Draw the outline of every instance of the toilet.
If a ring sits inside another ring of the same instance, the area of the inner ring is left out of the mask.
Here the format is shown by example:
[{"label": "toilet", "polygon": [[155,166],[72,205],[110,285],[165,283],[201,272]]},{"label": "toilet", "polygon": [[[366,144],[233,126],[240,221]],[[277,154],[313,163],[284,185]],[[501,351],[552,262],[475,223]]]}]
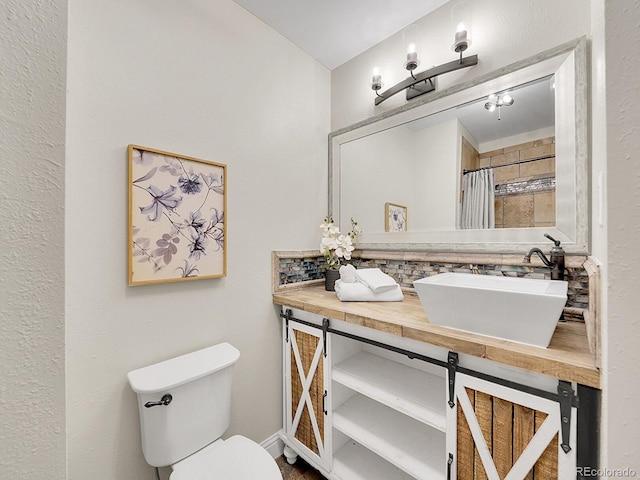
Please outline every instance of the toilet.
[{"label": "toilet", "polygon": [[231,415],[231,401],[232,367],[239,358],[239,351],[227,342],[210,347],[129,372],[127,376],[131,387],[138,397],[143,454],[147,463],[155,467],[172,466],[171,480],[283,480],[278,467],[268,451],[253,441],[238,434],[226,440],[220,438],[229,427]]}]

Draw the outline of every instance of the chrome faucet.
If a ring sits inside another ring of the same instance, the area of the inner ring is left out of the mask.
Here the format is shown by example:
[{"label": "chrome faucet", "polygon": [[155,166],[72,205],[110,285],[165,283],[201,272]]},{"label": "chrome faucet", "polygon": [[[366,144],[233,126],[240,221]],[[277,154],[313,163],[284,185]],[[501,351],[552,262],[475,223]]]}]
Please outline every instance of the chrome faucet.
[{"label": "chrome faucet", "polygon": [[564,280],[565,251],[560,245],[561,242],[553,238],[548,234],[544,234],[545,237],[555,243],[550,252],[550,258],[547,258],[545,254],[538,248],[532,248],[523,259],[523,263],[531,263],[531,255],[536,254],[546,266],[550,268],[551,272],[551,280]]}]

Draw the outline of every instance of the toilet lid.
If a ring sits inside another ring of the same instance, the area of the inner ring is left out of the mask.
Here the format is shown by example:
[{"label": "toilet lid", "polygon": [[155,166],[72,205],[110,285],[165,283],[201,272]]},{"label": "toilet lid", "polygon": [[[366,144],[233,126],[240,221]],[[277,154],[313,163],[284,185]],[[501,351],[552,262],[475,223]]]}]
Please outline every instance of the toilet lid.
[{"label": "toilet lid", "polygon": [[245,437],[237,435],[223,441],[217,441],[174,465],[170,480],[282,480],[278,466],[266,450],[256,443]]}]

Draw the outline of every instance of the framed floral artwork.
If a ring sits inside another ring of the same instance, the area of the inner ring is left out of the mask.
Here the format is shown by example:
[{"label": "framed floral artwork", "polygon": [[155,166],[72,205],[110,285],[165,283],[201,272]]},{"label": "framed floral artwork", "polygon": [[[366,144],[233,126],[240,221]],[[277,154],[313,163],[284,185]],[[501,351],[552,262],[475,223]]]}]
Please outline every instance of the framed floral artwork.
[{"label": "framed floral artwork", "polygon": [[129,218],[128,232],[129,248],[129,286],[214,278],[226,276],[226,165],[130,144],[128,148]]},{"label": "framed floral artwork", "polygon": [[407,232],[407,207],[400,205],[387,202],[385,205],[385,232]]}]

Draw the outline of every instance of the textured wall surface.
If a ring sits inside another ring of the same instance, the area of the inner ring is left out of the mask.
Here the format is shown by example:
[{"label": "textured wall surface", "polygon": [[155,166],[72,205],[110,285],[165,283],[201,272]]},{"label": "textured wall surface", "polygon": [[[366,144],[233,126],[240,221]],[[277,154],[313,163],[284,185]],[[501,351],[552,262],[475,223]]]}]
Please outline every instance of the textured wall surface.
[{"label": "textured wall surface", "polygon": [[6,0],[0,3],[0,145],[0,218],[2,246],[0,256],[0,478],[10,480],[65,479],[64,253],[64,198],[65,92],[67,1]]},{"label": "textured wall surface", "polygon": [[638,90],[640,67],[633,59],[627,46],[640,44],[640,2],[605,1],[605,27],[607,114],[607,160],[608,280],[607,359],[605,381],[607,396],[606,424],[607,434],[605,468],[632,468],[640,476],[640,458],[638,454],[640,439],[640,413],[636,407],[640,392],[640,382],[637,369],[640,364],[640,350],[637,343],[640,333],[638,284],[640,286],[638,243],[640,236],[640,162],[637,151],[640,140],[640,96]]},{"label": "textured wall surface", "polygon": [[[126,375],[130,370],[226,340],[238,348],[241,356],[234,370],[232,425],[226,435],[243,434],[260,443],[282,427],[280,320],[271,301],[270,251],[279,248],[317,248],[321,237],[318,226],[326,214],[327,134],[329,130],[330,72],[231,0],[136,0],[71,0],[69,13],[68,128],[66,181],[67,197],[67,393],[69,480],[152,480],[155,474],[142,457],[136,397],[127,384]],[[127,286],[127,173],[126,146],[130,143],[227,164],[228,277],[217,279],[132,287]]]}]

